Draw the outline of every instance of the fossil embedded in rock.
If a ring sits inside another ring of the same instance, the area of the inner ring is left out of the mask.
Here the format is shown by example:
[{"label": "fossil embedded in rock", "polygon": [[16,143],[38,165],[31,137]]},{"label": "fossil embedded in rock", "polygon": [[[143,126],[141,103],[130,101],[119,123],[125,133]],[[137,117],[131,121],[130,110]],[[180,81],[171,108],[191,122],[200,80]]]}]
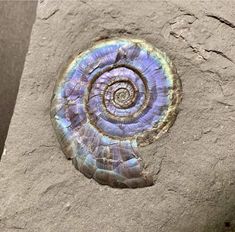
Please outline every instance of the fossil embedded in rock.
[{"label": "fossil embedded in rock", "polygon": [[145,171],[141,156],[138,152],[138,147],[150,144],[166,131],[173,123],[176,117],[176,109],[181,99],[181,85],[172,64],[165,54],[144,41],[136,39],[114,39],[99,42],[90,49],[76,56],[69,64],[56,83],[51,108],[51,117],[58,139],[67,158],[71,158],[76,168],[89,178],[94,178],[97,182],[115,187],[128,187],[132,188],[149,186],[153,184],[152,174]]}]

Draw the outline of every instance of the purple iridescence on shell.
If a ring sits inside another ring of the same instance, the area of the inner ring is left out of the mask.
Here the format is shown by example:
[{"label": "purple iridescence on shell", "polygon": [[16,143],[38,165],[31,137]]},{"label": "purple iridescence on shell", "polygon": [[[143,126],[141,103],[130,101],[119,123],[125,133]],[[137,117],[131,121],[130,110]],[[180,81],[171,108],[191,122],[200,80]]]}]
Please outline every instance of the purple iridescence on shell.
[{"label": "purple iridescence on shell", "polygon": [[177,107],[181,99],[181,85],[172,64],[165,54],[144,41],[135,39],[115,39],[101,42],[97,44],[90,49],[78,55],[67,67],[58,80],[53,94],[51,109],[52,122],[63,151],[67,158],[71,158],[76,168],[89,178],[93,178],[100,183],[109,185],[113,187],[128,187],[132,188],[149,186],[154,183],[152,174],[145,171],[142,159],[138,151],[138,147],[150,144],[168,130],[175,120]]}]

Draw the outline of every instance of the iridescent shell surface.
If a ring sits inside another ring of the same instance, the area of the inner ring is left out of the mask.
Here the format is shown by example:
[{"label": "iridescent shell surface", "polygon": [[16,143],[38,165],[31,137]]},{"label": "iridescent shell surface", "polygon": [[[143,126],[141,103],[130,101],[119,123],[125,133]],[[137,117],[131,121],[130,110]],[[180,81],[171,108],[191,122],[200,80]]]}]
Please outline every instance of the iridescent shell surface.
[{"label": "iridescent shell surface", "polygon": [[177,107],[181,99],[181,85],[172,64],[165,54],[144,41],[136,39],[120,39],[100,41],[90,49],[76,56],[68,65],[62,73],[55,86],[51,107],[51,119],[62,149],[67,158],[71,158],[75,167],[87,177],[94,178],[97,182],[115,187],[128,187],[133,188],[153,185],[153,175],[145,171],[143,161],[137,147],[147,145],[158,139],[160,135],[167,131],[176,119]]}]

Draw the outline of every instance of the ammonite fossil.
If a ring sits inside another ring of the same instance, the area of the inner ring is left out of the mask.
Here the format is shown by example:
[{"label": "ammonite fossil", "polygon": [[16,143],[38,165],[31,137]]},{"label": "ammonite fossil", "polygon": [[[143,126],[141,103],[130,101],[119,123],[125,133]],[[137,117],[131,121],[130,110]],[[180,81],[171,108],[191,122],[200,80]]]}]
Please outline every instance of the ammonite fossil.
[{"label": "ammonite fossil", "polygon": [[121,38],[99,42],[90,49],[77,55],[69,64],[61,75],[56,84],[52,100],[51,111],[52,122],[63,151],[67,158],[72,158],[74,166],[87,177],[94,178],[97,182],[115,187],[128,187],[132,188],[149,186],[153,184],[153,177],[151,173],[146,172],[141,156],[138,152],[138,147],[148,145],[169,129],[176,117],[177,107],[181,99],[181,85],[172,64],[165,54],[144,41],[136,39],[125,39]]}]

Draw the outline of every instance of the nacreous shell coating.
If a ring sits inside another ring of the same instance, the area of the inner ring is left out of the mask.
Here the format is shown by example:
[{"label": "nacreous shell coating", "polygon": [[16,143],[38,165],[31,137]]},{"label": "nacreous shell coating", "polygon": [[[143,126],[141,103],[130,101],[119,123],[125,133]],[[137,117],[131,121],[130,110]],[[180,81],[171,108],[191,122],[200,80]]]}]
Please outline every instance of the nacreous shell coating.
[{"label": "nacreous shell coating", "polygon": [[176,109],[181,99],[181,84],[171,63],[164,53],[142,40],[132,39],[115,39],[103,41],[97,44],[90,49],[78,55],[68,66],[57,81],[55,88],[51,106],[51,116],[52,122],[63,151],[67,158],[71,158],[76,168],[89,178],[94,178],[97,182],[115,187],[128,187],[132,188],[149,186],[153,184],[153,177],[151,173],[145,172],[143,162],[138,151],[138,146],[148,145],[169,129],[176,117]]}]

